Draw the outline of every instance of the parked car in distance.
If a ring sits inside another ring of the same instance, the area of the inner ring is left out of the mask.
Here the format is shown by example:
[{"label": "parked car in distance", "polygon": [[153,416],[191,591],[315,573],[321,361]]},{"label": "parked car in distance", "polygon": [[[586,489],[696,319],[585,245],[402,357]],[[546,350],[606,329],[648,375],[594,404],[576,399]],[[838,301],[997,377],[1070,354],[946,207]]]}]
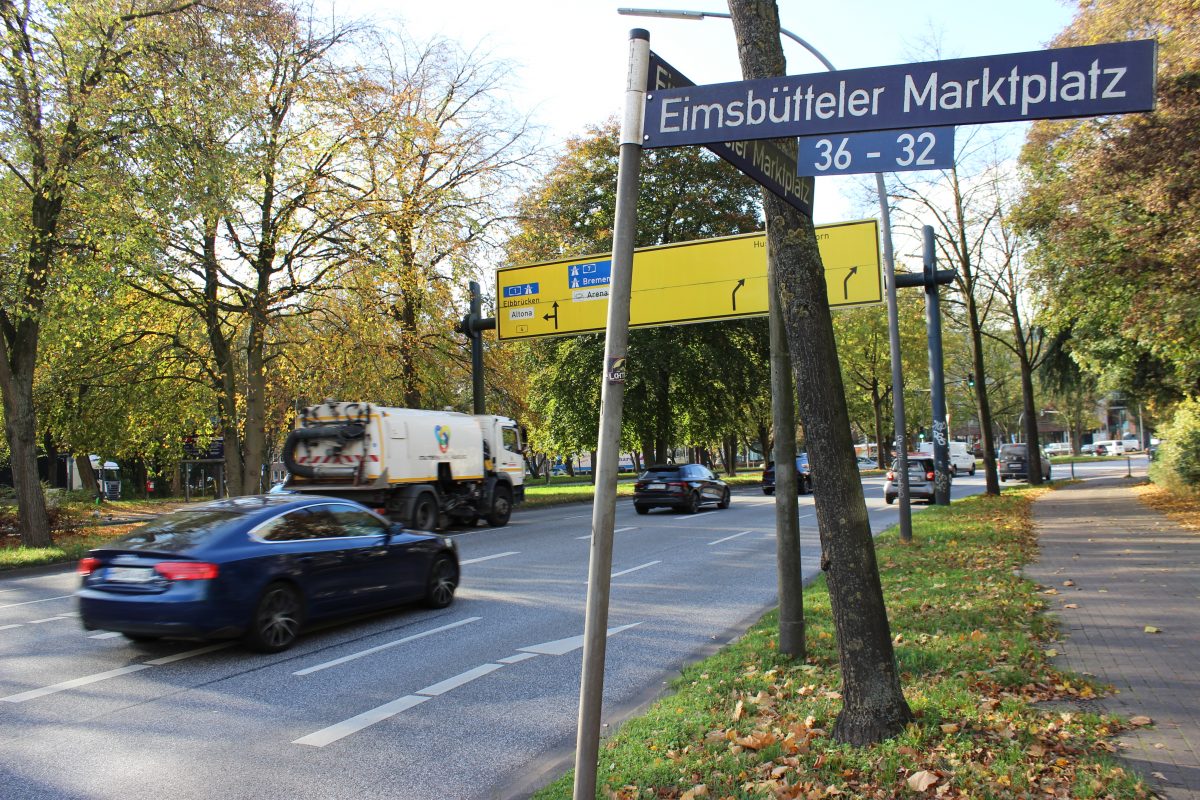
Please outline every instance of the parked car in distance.
[{"label": "parked car in distance", "polygon": [[1113,440],[1102,440],[1095,442],[1095,455],[1111,456],[1124,455],[1125,451],[1123,440]]},{"label": "parked car in distance", "polygon": [[730,488],[708,468],[700,464],[651,466],[637,478],[634,490],[634,509],[639,514],[646,514],[654,507],[669,507],[685,513],[694,514],[705,504],[715,504],[720,509],[728,508],[731,501]]},{"label": "parked car in distance", "polygon": [[[1000,480],[1005,481],[1009,479],[1020,480],[1028,480],[1028,449],[1025,443],[1003,444],[997,457],[997,463]],[[1047,481],[1051,479],[1051,466],[1048,454],[1040,450],[1040,455],[1042,478]]]},{"label": "parked car in distance", "polygon": [[1081,446],[1080,451],[1080,455],[1095,455],[1096,446],[1095,444],[1089,443]]},{"label": "parked car in distance", "polygon": [[878,464],[876,460],[866,456],[857,456],[856,458],[859,471],[873,470],[878,468]]},{"label": "parked car in distance", "polygon": [[1070,443],[1060,442],[1047,444],[1043,450],[1049,455],[1052,456],[1072,455],[1072,448]]},{"label": "parked car in distance", "polygon": [[[907,456],[908,469],[909,496],[911,500],[923,499],[930,503],[934,501],[935,464],[933,457],[920,453],[912,453]],[[892,465],[886,476],[884,488],[884,499],[887,504],[894,504],[899,492],[899,483],[898,479],[899,463],[897,459]]]},{"label": "parked car in distance", "polygon": [[1143,448],[1141,440],[1136,437],[1126,437],[1121,440],[1124,452],[1128,453],[1141,452]]},{"label": "parked car in distance", "polygon": [[[948,445],[951,474],[957,476],[961,471],[973,476],[976,470],[976,463],[975,456],[969,451],[965,442],[951,441]],[[934,457],[934,444],[930,442],[923,442],[918,449],[921,454],[930,457]]]},{"label": "parked car in distance", "polygon": [[237,497],[188,507],[163,515],[92,551],[78,563],[82,586],[76,594],[84,629],[116,631],[137,642],[162,638],[213,639],[240,638],[249,649],[271,653],[290,648],[307,622],[421,601],[433,608],[450,606],[460,577],[455,542],[428,532],[405,529],[359,504],[335,498],[287,493]]},{"label": "parked car in distance", "polygon": [[[796,455],[797,485],[797,492],[802,495],[812,491],[812,482],[811,469],[806,451]],[[771,461],[765,465],[762,475],[762,490],[765,495],[773,495],[775,491],[775,463]]]}]

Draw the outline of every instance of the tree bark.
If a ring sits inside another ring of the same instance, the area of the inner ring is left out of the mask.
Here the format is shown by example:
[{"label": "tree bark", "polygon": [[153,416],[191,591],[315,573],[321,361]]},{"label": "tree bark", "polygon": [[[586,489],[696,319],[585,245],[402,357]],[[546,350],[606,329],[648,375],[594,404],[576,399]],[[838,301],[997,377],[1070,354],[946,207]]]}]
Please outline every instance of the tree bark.
[{"label": "tree bark", "polygon": [[[856,463],[821,259],[812,223],[780,198],[763,191],[770,265],[777,282],[800,401],[799,408],[813,470],[814,495],[822,548],[828,559],[828,585],[842,671],[844,704],[832,731],[836,740],[856,745],[870,744],[898,734],[913,717],[901,690],[873,542]],[[751,79],[779,76],[785,73],[776,3],[772,0],[729,0],[744,77]]]},{"label": "tree bark", "polygon": [[[36,417],[33,395],[33,385],[40,325],[35,317],[26,317],[14,324],[5,313],[0,321],[3,331],[0,341],[0,392],[3,400],[5,429],[10,449],[10,458],[22,544],[28,547],[48,547],[52,545],[48,515],[37,468]],[[43,264],[43,271],[49,264]]]}]

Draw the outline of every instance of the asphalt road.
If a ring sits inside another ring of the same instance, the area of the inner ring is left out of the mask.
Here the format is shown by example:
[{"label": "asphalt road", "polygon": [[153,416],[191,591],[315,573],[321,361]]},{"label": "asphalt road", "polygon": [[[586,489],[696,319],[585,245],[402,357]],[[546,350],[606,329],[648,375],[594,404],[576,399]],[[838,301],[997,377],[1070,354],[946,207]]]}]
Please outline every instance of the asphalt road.
[{"label": "asphalt road", "polygon": [[[456,603],[442,611],[408,608],[311,631],[289,652],[272,656],[253,655],[235,644],[171,642],[136,645],[117,635],[83,631],[74,610],[75,575],[68,570],[0,579],[0,795],[9,800],[28,798],[405,798],[506,798],[536,787],[570,765],[576,725],[591,507],[577,505],[517,512],[506,529],[479,528],[457,534],[464,578]],[[662,510],[638,517],[627,499],[619,504],[616,525],[604,708],[612,724],[658,694],[678,668],[730,639],[775,603],[773,499],[752,488],[736,491],[731,508],[686,516]],[[805,575],[816,573],[819,551],[812,496],[799,498]],[[877,532],[895,523],[898,508],[883,504],[881,477],[863,480],[872,527]],[[983,491],[981,473],[954,480],[954,498]],[[1080,477],[1124,472],[1124,461],[1076,467]]]}]

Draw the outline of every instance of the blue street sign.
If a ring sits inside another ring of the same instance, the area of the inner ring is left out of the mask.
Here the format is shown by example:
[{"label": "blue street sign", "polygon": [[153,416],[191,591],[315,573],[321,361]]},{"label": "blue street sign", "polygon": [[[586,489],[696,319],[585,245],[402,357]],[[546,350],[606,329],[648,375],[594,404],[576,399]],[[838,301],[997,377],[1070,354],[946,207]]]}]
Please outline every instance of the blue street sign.
[{"label": "blue street sign", "polygon": [[[813,213],[813,181],[798,176],[795,166],[797,161],[795,152],[770,141],[740,141],[736,142],[722,142],[709,145],[708,149],[728,162],[753,180],[780,197],[810,219]],[[647,92],[654,93],[661,89],[694,86],[694,83],[651,50]]]},{"label": "blue street sign", "polygon": [[539,292],[539,283],[532,283],[518,284],[504,287],[503,298],[509,298],[520,297],[530,295],[537,295]]},{"label": "blue street sign", "polygon": [[566,267],[568,274],[568,288],[575,289],[609,285],[611,278],[611,260],[571,265]]},{"label": "blue street sign", "polygon": [[651,148],[694,144],[707,145],[735,139],[742,140],[1104,115],[1154,109],[1156,42],[1144,40],[1030,52],[794,76],[663,90],[648,93],[643,144]]},{"label": "blue street sign", "polygon": [[811,176],[903,171],[951,168],[954,163],[954,127],[947,127],[798,138],[798,174]]}]

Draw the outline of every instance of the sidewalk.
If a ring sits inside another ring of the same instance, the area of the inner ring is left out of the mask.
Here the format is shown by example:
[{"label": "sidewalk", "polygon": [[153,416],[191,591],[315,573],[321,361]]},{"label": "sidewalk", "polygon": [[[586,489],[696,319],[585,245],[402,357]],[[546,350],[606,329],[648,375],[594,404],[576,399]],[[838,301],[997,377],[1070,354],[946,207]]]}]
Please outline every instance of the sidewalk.
[{"label": "sidewalk", "polygon": [[1037,501],[1033,508],[1040,549],[1039,561],[1026,567],[1025,576],[1058,593],[1044,596],[1060,623],[1063,641],[1058,642],[1056,663],[1067,669],[1094,675],[1099,681],[1113,685],[1118,693],[1100,700],[1104,710],[1130,718],[1141,715],[1152,718],[1154,726],[1132,730],[1121,737],[1121,754],[1163,797],[1172,800],[1200,800],[1200,534],[1186,530],[1136,500],[1130,479],[1113,478],[1087,481],[1050,492]]}]

